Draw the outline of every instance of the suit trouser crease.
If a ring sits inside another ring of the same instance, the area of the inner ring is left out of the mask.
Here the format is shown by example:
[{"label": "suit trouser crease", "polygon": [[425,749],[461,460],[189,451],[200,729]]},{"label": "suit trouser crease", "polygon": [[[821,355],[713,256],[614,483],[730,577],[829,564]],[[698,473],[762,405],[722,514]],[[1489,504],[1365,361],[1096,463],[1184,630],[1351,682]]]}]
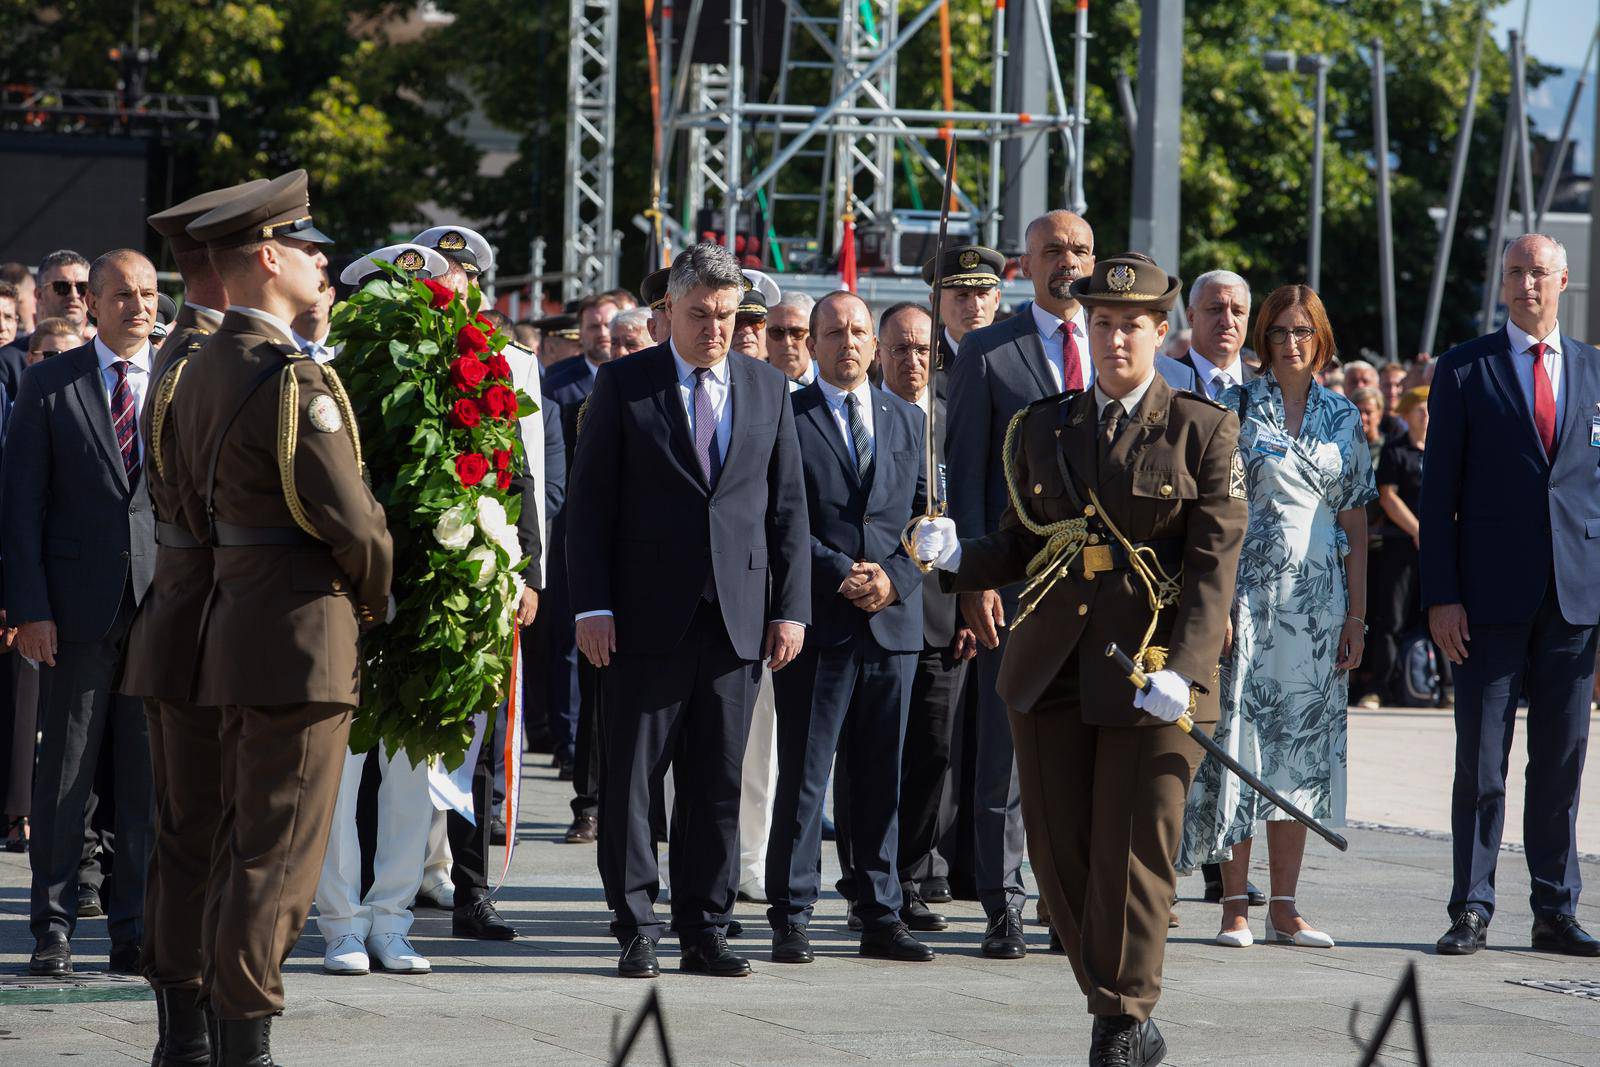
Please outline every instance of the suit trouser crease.
[{"label": "suit trouser crease", "polygon": [[157,831],[147,879],[143,957],[146,976],[155,988],[200,989],[203,968],[203,919],[222,801],[219,730],[222,712],[216,708],[152,700],[146,702],[157,805]]}]

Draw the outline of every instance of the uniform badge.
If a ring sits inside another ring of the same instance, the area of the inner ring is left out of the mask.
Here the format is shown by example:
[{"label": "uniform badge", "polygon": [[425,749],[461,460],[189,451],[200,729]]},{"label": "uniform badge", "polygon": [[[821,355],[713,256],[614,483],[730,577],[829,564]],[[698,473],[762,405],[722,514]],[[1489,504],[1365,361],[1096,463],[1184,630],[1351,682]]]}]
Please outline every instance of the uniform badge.
[{"label": "uniform badge", "polygon": [[337,403],[331,395],[321,394],[312,399],[308,406],[308,418],[311,424],[316,430],[326,433],[335,433],[343,429],[343,419]]},{"label": "uniform badge", "polygon": [[967,250],[960,254],[958,261],[961,268],[969,270],[978,266],[980,262],[980,254],[973,250]]},{"label": "uniform badge", "polygon": [[1115,264],[1109,268],[1106,278],[1108,288],[1115,292],[1128,292],[1134,287],[1136,277],[1134,269],[1124,264]]},{"label": "uniform badge", "polygon": [[1229,490],[1230,497],[1236,499],[1247,499],[1247,492],[1246,471],[1241,451],[1236,447],[1233,453],[1230,467]]},{"label": "uniform badge", "polygon": [[439,239],[435,247],[440,250],[447,251],[457,251],[465,249],[467,245],[465,237],[459,232],[452,230],[442,235]]},{"label": "uniform badge", "polygon": [[413,272],[421,270],[425,265],[425,258],[417,249],[406,249],[395,258],[394,265],[407,272]]}]

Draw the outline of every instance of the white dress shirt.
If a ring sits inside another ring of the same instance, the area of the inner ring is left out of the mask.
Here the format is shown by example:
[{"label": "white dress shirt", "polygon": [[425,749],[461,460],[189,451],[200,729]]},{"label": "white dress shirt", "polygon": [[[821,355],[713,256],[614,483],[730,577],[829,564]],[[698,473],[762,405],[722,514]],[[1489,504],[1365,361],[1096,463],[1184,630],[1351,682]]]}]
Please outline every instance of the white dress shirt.
[{"label": "white dress shirt", "polygon": [[1236,358],[1232,366],[1226,369],[1219,368],[1192,347],[1187,351],[1198,376],[1205,385],[1210,398],[1217,399],[1228,388],[1235,385],[1243,385],[1243,367],[1241,359]]},{"label": "white dress shirt", "polygon": [[[1146,379],[1123,397],[1118,398],[1124,410],[1125,417],[1130,417],[1134,415],[1155,377],[1155,373],[1153,369]],[[1098,420],[1103,420],[1106,406],[1114,399],[1102,392],[1097,383],[1094,392]]]},{"label": "white dress shirt", "polygon": [[875,441],[871,388],[870,383],[865,380],[854,389],[847,392],[820,378],[818,382],[834,424],[839,431],[851,460],[860,465],[849,424],[849,416],[846,405],[846,397],[852,395],[856,396],[859,415],[869,441]]},{"label": "white dress shirt", "polygon": [[[128,358],[126,378],[132,392],[136,419],[142,414],[151,371],[153,348],[147,340],[140,350]],[[118,380],[118,375],[112,365],[123,359],[108,348],[100,337],[96,336],[93,342],[101,373],[102,381],[109,405]]]},{"label": "white dress shirt", "polygon": [[[704,388],[709,396],[716,423],[716,440],[719,458],[726,462],[732,427],[731,381],[728,358],[725,358],[709,369]],[[674,342],[669,342],[677,371],[679,394],[688,417],[691,441],[696,438],[694,390],[696,386],[696,367],[690,364],[679,355]]]},{"label": "white dress shirt", "polygon": [[[1535,389],[1533,368],[1530,353],[1531,346],[1540,341],[1508,319],[1505,326],[1513,358],[1513,364],[1530,416],[1534,409]],[[1562,383],[1563,356],[1559,323],[1543,339],[1546,348],[1543,358],[1544,367],[1550,379],[1555,406],[1558,435],[1561,427],[1561,413],[1560,398]]]},{"label": "white dress shirt", "polygon": [[1064,325],[1074,335],[1082,382],[1087,386],[1092,382],[1093,369],[1088,350],[1085,314],[1081,304],[1072,319],[1063,320],[1042,307],[1035,301],[1030,304],[1033,321],[1040,338],[1058,390],[1065,389],[1065,340],[1060,328]]}]

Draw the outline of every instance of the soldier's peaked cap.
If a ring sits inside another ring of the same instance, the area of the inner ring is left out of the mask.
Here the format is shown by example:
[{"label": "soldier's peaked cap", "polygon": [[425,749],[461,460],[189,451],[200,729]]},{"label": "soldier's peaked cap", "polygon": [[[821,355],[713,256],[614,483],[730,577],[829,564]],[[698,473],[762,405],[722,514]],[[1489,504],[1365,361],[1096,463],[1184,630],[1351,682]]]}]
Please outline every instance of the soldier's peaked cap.
[{"label": "soldier's peaked cap", "polygon": [[332,244],[333,240],[315,227],[309,202],[307,172],[301,168],[280,176],[259,187],[234,197],[188,224],[186,231],[190,237],[213,248],[230,248],[255,242],[282,238],[320,244]]},{"label": "soldier's peaked cap", "polygon": [[[1005,266],[1005,257],[995,250],[976,245],[959,245],[946,250],[943,256],[943,269],[939,272],[942,288],[982,288],[999,286],[1001,272]],[[924,283],[933,286],[938,258],[926,262],[921,273]]]},{"label": "soldier's peaked cap", "polygon": [[268,184],[268,179],[256,179],[225,188],[207,191],[148,217],[147,221],[154,230],[167,240],[175,253],[195,251],[204,247],[203,243],[192,238],[186,230],[190,223],[216,209],[230,203],[236,198],[255,191]]},{"label": "soldier's peaked cap", "polygon": [[1173,306],[1182,288],[1182,279],[1167,273],[1151,258],[1141,253],[1126,252],[1096,261],[1092,275],[1075,280],[1070,287],[1071,298],[1088,307],[1107,306],[1135,307],[1168,310]]},{"label": "soldier's peaked cap", "polygon": [[647,307],[652,310],[660,310],[664,305],[667,295],[670,267],[657,270],[646,276],[640,284],[640,297]]}]

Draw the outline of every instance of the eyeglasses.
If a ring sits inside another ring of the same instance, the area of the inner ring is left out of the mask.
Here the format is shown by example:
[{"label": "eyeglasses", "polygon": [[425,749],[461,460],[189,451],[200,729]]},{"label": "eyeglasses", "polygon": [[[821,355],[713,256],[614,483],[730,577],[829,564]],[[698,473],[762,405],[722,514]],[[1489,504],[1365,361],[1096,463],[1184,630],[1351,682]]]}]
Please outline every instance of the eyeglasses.
[{"label": "eyeglasses", "polygon": [[1313,328],[1301,326],[1292,329],[1279,326],[1269,328],[1266,332],[1266,339],[1273,344],[1284,344],[1291,335],[1297,341],[1303,343],[1314,337],[1316,332]]},{"label": "eyeglasses", "polygon": [[1506,268],[1503,272],[1503,277],[1509,281],[1520,282],[1525,279],[1530,280],[1537,284],[1560,272],[1541,268]]},{"label": "eyeglasses", "polygon": [[769,326],[767,330],[768,335],[778,340],[789,338],[798,341],[803,341],[809,334],[809,329],[805,327],[791,327]]},{"label": "eyeglasses", "polygon": [[67,299],[75,288],[78,296],[82,297],[86,295],[89,289],[87,281],[72,282],[65,280],[55,280],[50,283],[54,293],[58,298]]},{"label": "eyeglasses", "polygon": [[893,346],[888,349],[889,354],[895,358],[901,360],[913,357],[920,359],[927,359],[931,353],[931,347],[927,345],[902,344]]},{"label": "eyeglasses", "polygon": [[36,355],[42,359],[57,356],[61,354],[63,350],[57,349],[43,349],[31,354]]}]

